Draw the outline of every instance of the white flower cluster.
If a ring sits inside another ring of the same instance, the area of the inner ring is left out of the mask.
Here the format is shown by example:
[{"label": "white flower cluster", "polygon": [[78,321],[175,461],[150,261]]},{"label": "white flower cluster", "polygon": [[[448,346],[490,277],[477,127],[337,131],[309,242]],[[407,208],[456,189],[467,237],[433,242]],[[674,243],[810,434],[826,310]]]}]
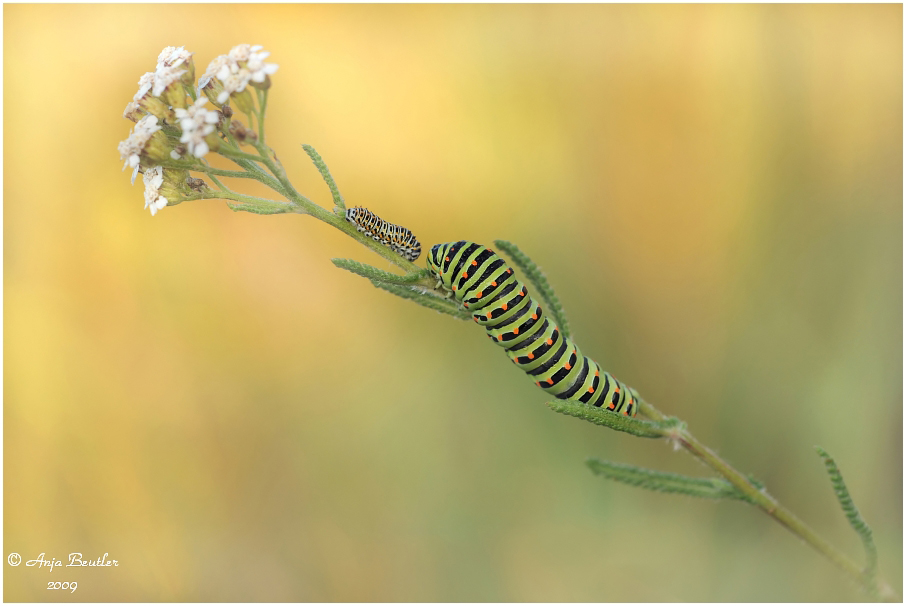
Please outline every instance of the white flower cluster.
[{"label": "white flower cluster", "polygon": [[157,70],[153,74],[153,83],[152,94],[157,97],[163,95],[167,88],[174,84],[179,82],[183,74],[187,73],[187,70],[181,70],[177,67],[163,66],[158,66]]},{"label": "white flower cluster", "polygon": [[133,184],[139,169],[140,161],[140,156],[145,147],[155,132],[161,130],[161,126],[159,126],[157,117],[152,115],[146,115],[138,121],[129,137],[125,140],[119,143],[118,147],[121,157],[124,161],[123,170],[128,166],[133,168],[131,180]]},{"label": "white flower cluster", "polygon": [[145,170],[143,175],[143,179],[145,186],[145,204],[144,208],[149,208],[153,217],[156,212],[169,204],[167,198],[161,195],[161,189],[164,183],[163,170],[159,165]]},{"label": "white flower cluster", "polygon": [[138,82],[139,88],[133,98],[133,103],[127,106],[124,116],[134,115],[132,104],[140,106],[141,102],[146,99],[149,93],[154,97],[160,97],[166,89],[181,79],[187,74],[194,78],[194,65],[191,60],[193,54],[182,47],[176,47],[168,46],[159,55],[155,71],[145,73]]},{"label": "white flower cluster", "polygon": [[210,64],[199,82],[201,88],[208,86],[212,79],[216,77],[223,86],[223,90],[219,92],[216,99],[219,104],[225,103],[231,94],[243,92],[250,83],[264,84],[268,76],[276,72],[279,66],[272,63],[263,62],[270,54],[259,45],[242,44],[234,47],[227,55],[222,55],[214,59]]},{"label": "white flower cluster", "polygon": [[138,92],[133,96],[133,101],[137,102],[144,98],[154,87],[155,83],[155,72],[146,72],[140,79],[138,82],[139,87]]},{"label": "white flower cluster", "polygon": [[[196,87],[193,54],[182,47],[167,46],[158,56],[155,71],[146,73],[138,80],[138,90],[123,112],[125,118],[136,123],[127,139],[119,143],[118,149],[125,167],[132,167],[132,184],[139,172],[144,172],[145,206],[153,215],[164,206],[177,204],[186,199],[192,199],[193,192],[204,186],[200,180],[191,178],[185,168],[175,168],[180,165],[159,166],[173,160],[179,160],[184,152],[199,159],[223,145],[217,130],[224,116],[219,110],[205,106],[210,99],[219,108],[235,93],[235,105],[247,113],[254,102],[251,95],[243,92],[250,86],[269,88],[268,76],[277,71],[278,65],[264,62],[269,55],[261,46],[243,44],[235,47],[227,54],[214,59]],[[249,137],[236,139],[241,145],[254,137],[253,131]]]},{"label": "white flower cluster", "polygon": [[189,61],[193,54],[185,49],[184,47],[179,47],[167,46],[159,55],[157,63],[157,68],[160,69],[163,67],[177,67]]},{"label": "white flower cluster", "polygon": [[209,99],[200,96],[195,102],[186,109],[176,108],[174,111],[182,132],[180,142],[187,144],[188,152],[201,159],[209,150],[209,146],[204,138],[214,132],[221,116],[217,111],[203,108]]}]

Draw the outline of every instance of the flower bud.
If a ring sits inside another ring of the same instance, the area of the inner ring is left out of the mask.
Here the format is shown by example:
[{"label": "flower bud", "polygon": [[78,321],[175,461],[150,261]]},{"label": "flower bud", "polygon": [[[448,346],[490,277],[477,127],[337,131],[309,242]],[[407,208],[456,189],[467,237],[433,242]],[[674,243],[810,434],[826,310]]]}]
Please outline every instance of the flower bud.
[{"label": "flower bud", "polygon": [[170,152],[173,148],[166,135],[161,131],[156,131],[151,136],[144,150],[143,154],[150,162],[157,163],[164,161],[170,158]]},{"label": "flower bud", "polygon": [[252,81],[252,86],[261,90],[267,90],[272,86],[272,82],[269,76],[266,75],[261,83]]},{"label": "flower bud", "polygon": [[144,195],[145,201],[144,208],[149,208],[153,217],[159,210],[168,205],[168,199],[162,195],[160,190],[163,185],[163,168],[159,166],[155,166],[144,169],[143,178],[145,189]]},{"label": "flower bud", "polygon": [[230,95],[236,107],[245,114],[251,114],[254,110],[254,99],[251,92],[248,88],[246,88],[240,92],[235,92]]},{"label": "flower bud", "polygon": [[237,120],[233,120],[230,125],[229,131],[236,139],[240,143],[254,145],[258,139],[257,135],[253,130],[249,129],[241,122]]},{"label": "flower bud", "polygon": [[187,87],[193,87],[195,78],[195,66],[192,57],[193,53],[188,51],[183,47],[178,47],[168,46],[159,54],[157,68],[179,68],[186,71],[181,77],[181,82]]},{"label": "flower bud", "polygon": [[147,166],[156,164],[169,158],[169,154],[172,147],[158,124],[157,116],[149,115],[139,120],[129,137],[118,145],[118,149],[124,162],[124,169],[128,166],[133,168],[132,181],[134,181],[141,164]]},{"label": "flower bud", "polygon": [[205,73],[199,80],[199,86],[201,90],[210,101],[219,107],[222,105],[228,96],[224,97],[224,101],[218,100],[224,91],[223,83],[215,77],[223,65],[227,64],[230,60],[227,55],[221,55],[213,60],[209,65]]},{"label": "flower bud", "polygon": [[139,104],[133,101],[126,105],[123,115],[123,117],[134,122],[138,122],[143,116],[147,114],[147,113]]},{"label": "flower bud", "polygon": [[134,96],[133,101],[142,109],[149,114],[156,116],[162,122],[167,121],[173,117],[167,105],[153,94],[153,90],[155,83],[155,72],[148,72],[139,79],[139,90]]},{"label": "flower bud", "polygon": [[192,191],[200,192],[207,189],[207,185],[203,179],[199,178],[188,177],[186,180],[186,184]]},{"label": "flower bud", "polygon": [[176,67],[168,67],[164,66],[159,68],[154,74],[154,85],[151,93],[156,97],[160,97],[163,102],[175,108],[185,108],[187,105],[187,94],[181,79],[187,71]]},{"label": "flower bud", "polygon": [[149,208],[152,216],[163,207],[176,205],[186,200],[194,194],[193,188],[189,184],[190,177],[186,170],[165,168],[158,166],[145,168],[143,176],[145,187],[145,208]]}]

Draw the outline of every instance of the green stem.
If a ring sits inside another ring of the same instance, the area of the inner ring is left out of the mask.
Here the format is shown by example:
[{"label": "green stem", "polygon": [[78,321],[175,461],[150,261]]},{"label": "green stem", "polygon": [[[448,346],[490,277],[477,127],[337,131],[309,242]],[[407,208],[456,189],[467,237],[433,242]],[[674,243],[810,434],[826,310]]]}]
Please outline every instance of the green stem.
[{"label": "green stem", "polygon": [[[340,217],[318,205],[306,197],[298,193],[289,181],[284,170],[272,157],[273,152],[259,141],[256,146],[260,154],[259,160],[263,162],[285,188],[285,192],[291,203],[299,207],[301,211],[313,216],[333,226],[361,243],[395,265],[409,273],[419,271],[420,267],[400,256],[388,247],[357,231],[344,217]],[[436,282],[429,277],[425,277],[415,284],[433,290]]]},{"label": "green stem", "polygon": [[228,187],[219,180],[214,174],[208,173],[208,175],[211,179],[213,183],[215,183],[221,191],[225,191],[227,192],[234,193],[232,189]]},{"label": "green stem", "polygon": [[287,192],[290,194],[290,198],[298,200],[307,199],[295,190],[288,178],[285,171],[276,158],[276,154],[259,140],[255,146],[260,155],[255,158],[264,164],[279,181]]},{"label": "green stem", "polygon": [[162,165],[171,168],[180,168],[195,172],[199,172],[214,176],[218,176],[236,178],[243,178],[259,180],[256,176],[242,171],[234,171],[214,168],[208,165],[196,164],[189,165],[167,162],[163,162]]},{"label": "green stem", "polygon": [[[866,580],[862,569],[853,561],[831,545],[763,489],[759,489],[745,476],[694,437],[684,426],[668,432],[667,439],[679,444],[693,455],[724,477],[754,504],[783,526],[802,539],[829,560],[865,590],[870,592],[872,588],[866,585]],[[653,406],[643,400],[639,402],[641,413],[654,421],[666,421],[667,417]],[[886,596],[898,601],[890,588],[886,587]]]},{"label": "green stem", "polygon": [[261,155],[248,154],[231,145],[225,145],[223,143],[217,152],[231,159],[241,159],[256,162],[262,162],[267,164],[268,160]]},{"label": "green stem", "polygon": [[296,213],[304,212],[295,206],[287,202],[252,196],[229,191],[222,191],[208,190],[195,199],[222,199],[235,201],[241,204],[228,204],[231,209],[267,215],[273,214]]},{"label": "green stem", "polygon": [[[239,158],[227,158],[244,169],[249,172],[271,180],[275,184],[279,183],[273,176],[258,165],[258,162],[262,162],[259,157],[257,161]],[[280,187],[282,194],[282,186]]]},{"label": "green stem", "polygon": [[160,164],[165,167],[184,169],[191,171],[204,173],[212,177],[212,179],[216,176],[251,179],[258,180],[286,197],[286,192],[278,181],[265,173],[260,173],[256,174],[248,171],[234,171],[214,168],[209,165],[198,163],[190,163],[170,161],[165,161]]},{"label": "green stem", "polygon": [[[307,213],[327,223],[348,235],[407,273],[419,272],[422,268],[407,260],[384,245],[356,230],[356,228],[343,217],[339,217],[296,192],[295,196],[290,193],[289,199]],[[421,286],[431,290],[435,288],[436,281],[430,277],[425,277],[413,283],[413,286]]]},{"label": "green stem", "polygon": [[265,144],[265,134],[264,123],[268,97],[268,89],[263,90],[256,89],[258,99],[259,111],[258,109],[259,139],[262,144]]},{"label": "green stem", "polygon": [[[257,156],[251,156],[252,159],[227,156],[229,155],[223,155],[241,167],[250,172],[260,175],[270,177],[257,163],[261,161]],[[229,129],[229,123],[224,123],[220,131],[226,138],[230,145],[229,149],[231,152],[240,149],[240,146]]]}]

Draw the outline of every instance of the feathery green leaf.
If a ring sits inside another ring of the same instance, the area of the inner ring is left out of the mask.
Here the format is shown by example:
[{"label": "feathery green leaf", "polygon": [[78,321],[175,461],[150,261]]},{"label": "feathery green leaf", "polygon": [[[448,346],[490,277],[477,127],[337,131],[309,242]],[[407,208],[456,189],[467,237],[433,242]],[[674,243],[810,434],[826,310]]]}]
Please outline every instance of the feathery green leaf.
[{"label": "feathery green leaf", "polygon": [[851,526],[860,537],[866,551],[867,563],[864,573],[868,585],[871,589],[873,598],[879,599],[879,593],[877,585],[877,550],[873,540],[873,535],[871,529],[862,517],[858,509],[853,502],[842,476],[833,458],[821,447],[815,446],[816,451],[823,460],[834,490],[835,494],[844,513]]},{"label": "feathery green leaf", "polygon": [[650,421],[624,415],[607,410],[594,407],[580,402],[569,400],[556,400],[546,403],[553,411],[605,426],[640,437],[660,438],[665,436],[671,430],[682,426],[682,422],[672,416],[663,421]]},{"label": "feathery green leaf", "polygon": [[245,197],[246,199],[239,203],[234,203],[227,200],[227,205],[231,210],[249,212],[254,214],[265,215],[281,214],[295,212],[295,209],[289,204],[266,200],[254,200],[249,197]]},{"label": "feathery green leaf", "polygon": [[467,320],[472,317],[470,313],[461,309],[454,303],[445,299],[432,295],[427,294],[410,286],[388,283],[373,279],[372,284],[377,287],[385,290],[403,298],[411,300],[425,307],[444,313],[448,314],[463,320]]},{"label": "feathery green leaf", "polygon": [[414,283],[429,275],[429,271],[425,269],[408,273],[403,276],[379,269],[370,265],[349,259],[335,258],[331,261],[336,266],[371,280],[376,280],[387,283],[403,285]]},{"label": "feathery green leaf", "polygon": [[631,465],[611,462],[590,458],[585,463],[595,474],[630,485],[655,491],[667,493],[676,493],[703,498],[726,498],[746,501],[752,503],[753,501],[727,481],[720,478],[707,478],[693,477],[672,473],[652,470]]},{"label": "feathery green leaf", "polygon": [[[316,167],[329,188],[331,192],[335,206],[341,211],[345,211],[346,208],[344,199],[340,193],[336,184],[326,164],[316,150],[311,145],[303,144],[303,148],[313,162]],[[342,212],[337,213],[335,208],[335,214],[342,214]]]},{"label": "feathery green leaf", "polygon": [[524,253],[514,244],[503,240],[495,240],[496,247],[506,253],[530,282],[545,302],[547,311],[551,314],[565,337],[570,337],[570,331],[567,319],[561,304],[540,268]]}]

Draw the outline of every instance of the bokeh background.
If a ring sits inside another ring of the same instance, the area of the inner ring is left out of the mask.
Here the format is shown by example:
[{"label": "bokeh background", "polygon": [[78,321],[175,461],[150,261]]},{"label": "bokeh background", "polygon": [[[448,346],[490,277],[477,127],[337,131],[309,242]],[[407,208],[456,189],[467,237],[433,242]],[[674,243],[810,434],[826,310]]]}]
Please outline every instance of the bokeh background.
[{"label": "bokeh background", "polygon": [[[201,73],[212,58],[243,42],[264,44],[280,67],[269,100],[269,137],[299,190],[327,206],[330,196],[299,144],[313,144],[327,161],[350,205],[363,205],[412,229],[426,245],[458,239],[515,241],[543,267],[566,307],[582,349],[664,411],[685,418],[700,439],[767,484],[771,492],[852,558],[862,560],[861,545],[837,506],[813,444],[834,454],[866,519],[874,526],[883,575],[902,591],[902,6],[497,6],[4,5],[4,599],[13,600],[300,600],[300,601],[859,601],[863,597],[822,558],[756,509],[650,493],[595,478],[582,463],[588,455],[690,474],[708,472],[667,444],[625,436],[549,412],[543,395],[473,326],[410,304],[332,266],[330,257],[351,257],[387,268],[388,264],[331,227],[304,216],[259,216],[232,212],[219,200],[166,208],[153,218],[143,207],[141,179],[131,187],[115,147],[133,125],[120,117],[141,76],[165,45],[187,45]],[[118,568],[50,571],[5,564],[6,554],[117,558]],[[78,581],[72,596],[46,590],[47,581]]]}]

